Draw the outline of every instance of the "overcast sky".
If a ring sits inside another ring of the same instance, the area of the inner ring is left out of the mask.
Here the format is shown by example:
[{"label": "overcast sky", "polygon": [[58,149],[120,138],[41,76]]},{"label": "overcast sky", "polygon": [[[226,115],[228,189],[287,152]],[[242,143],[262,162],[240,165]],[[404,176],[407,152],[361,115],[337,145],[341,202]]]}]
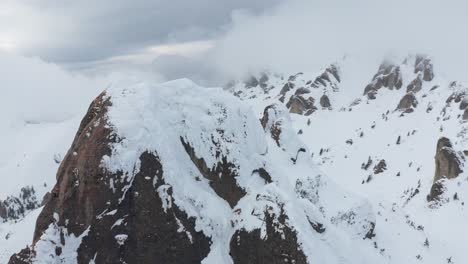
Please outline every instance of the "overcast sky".
[{"label": "overcast sky", "polygon": [[254,13],[261,13],[281,0],[149,0],[23,0],[0,0],[0,48],[12,50],[28,55],[38,56],[47,61],[62,63],[75,63],[106,60],[113,57],[145,52],[153,46],[210,40],[220,34],[225,26],[230,23],[232,13],[238,10],[247,10]]},{"label": "overcast sky", "polygon": [[[237,75],[266,68],[282,71],[305,70],[326,64],[346,54],[376,55],[382,57],[393,52],[405,53],[414,52],[429,53],[452,65],[468,60],[466,26],[468,22],[468,3],[460,0],[392,0],[205,0],[0,0],[0,50],[27,56],[36,56],[48,62],[56,63],[67,68],[88,73],[143,71],[150,71],[166,80],[186,76],[199,81],[214,79],[224,74]],[[464,65],[457,65],[456,69],[464,73]]]}]

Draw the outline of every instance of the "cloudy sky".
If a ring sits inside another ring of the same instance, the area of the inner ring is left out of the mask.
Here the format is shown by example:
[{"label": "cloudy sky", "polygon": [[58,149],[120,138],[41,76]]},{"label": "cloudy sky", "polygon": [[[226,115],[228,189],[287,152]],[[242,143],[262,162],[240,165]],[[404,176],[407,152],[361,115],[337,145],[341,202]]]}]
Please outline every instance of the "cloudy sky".
[{"label": "cloudy sky", "polygon": [[186,76],[201,81],[224,75],[237,75],[266,68],[277,70],[299,70],[323,65],[346,54],[377,54],[382,57],[393,52],[422,52],[443,58],[451,63],[468,59],[466,48],[468,44],[465,27],[468,23],[467,4],[460,0],[416,0],[410,1],[356,0],[350,1],[336,0],[121,0],[0,0],[0,50],[24,56],[38,57],[44,61],[57,64],[71,70],[94,74],[118,71],[149,71],[168,79]]},{"label": "cloudy sky", "polygon": [[90,63],[104,64],[125,61],[147,61],[162,55],[188,54],[203,51],[211,46],[211,40],[223,33],[231,22],[234,12],[249,12],[253,14],[259,14],[277,4],[281,0],[199,0],[195,1],[181,0],[79,0],[1,0],[0,5],[0,49],[17,52],[29,56],[38,56],[46,61],[69,65],[86,65]]}]

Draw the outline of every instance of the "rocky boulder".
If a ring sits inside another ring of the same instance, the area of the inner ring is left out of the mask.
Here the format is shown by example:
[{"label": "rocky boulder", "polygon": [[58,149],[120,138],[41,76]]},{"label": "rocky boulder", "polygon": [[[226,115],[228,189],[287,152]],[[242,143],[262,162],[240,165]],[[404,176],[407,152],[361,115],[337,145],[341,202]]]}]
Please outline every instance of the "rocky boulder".
[{"label": "rocky boulder", "polygon": [[307,99],[300,95],[292,95],[286,105],[286,106],[290,111],[290,113],[293,113],[307,116],[310,115],[317,110],[317,107],[313,106],[315,101],[313,97],[308,97]]},{"label": "rocky boulder", "polygon": [[324,95],[321,96],[320,100],[320,104],[322,108],[330,109],[331,107],[331,105],[330,100],[328,96],[324,94]]},{"label": "rocky boulder", "polygon": [[414,108],[416,108],[418,104],[415,94],[412,92],[408,92],[400,101],[396,109],[404,112],[409,113],[414,111]]},{"label": "rocky boulder", "polygon": [[379,161],[379,163],[375,166],[373,170],[374,170],[374,174],[378,174],[384,172],[386,169],[387,171],[387,165],[385,160],[383,159]]},{"label": "rocky boulder", "polygon": [[380,66],[378,72],[374,76],[371,82],[366,86],[364,91],[364,95],[367,95],[369,99],[375,99],[375,94],[376,96],[377,91],[383,87],[387,88],[391,90],[395,89],[399,89],[403,86],[400,67],[393,64],[389,62],[383,62]]},{"label": "rocky boulder", "polygon": [[436,164],[436,168],[434,178],[434,182],[435,182],[442,178],[445,178],[449,179],[457,177],[462,171],[462,163],[463,161],[461,157],[454,149],[451,142],[448,138],[443,137],[438,140],[437,145],[435,160]]},{"label": "rocky boulder", "polygon": [[457,153],[454,149],[450,140],[446,137],[442,137],[438,140],[437,145],[435,159],[435,172],[433,180],[433,185],[430,192],[428,196],[428,200],[433,200],[440,196],[442,192],[443,188],[443,179],[451,179],[457,177],[463,170],[463,160],[462,156]]},{"label": "rocky boulder", "polygon": [[407,87],[407,92],[411,92],[415,93],[419,92],[422,88],[422,85],[423,81],[421,75],[418,75],[414,80],[410,82],[410,83]]},{"label": "rocky boulder", "polygon": [[333,64],[326,68],[322,74],[315,78],[315,80],[311,83],[311,87],[316,88],[323,87],[321,88],[327,87],[331,87],[335,91],[338,87],[338,83],[342,82],[341,81],[340,76],[339,69],[337,65]]},{"label": "rocky boulder", "polygon": [[426,57],[426,56],[421,55],[417,55],[415,61],[415,68],[414,73],[422,73],[422,79],[425,81],[432,81],[434,77],[433,65],[431,59]]}]

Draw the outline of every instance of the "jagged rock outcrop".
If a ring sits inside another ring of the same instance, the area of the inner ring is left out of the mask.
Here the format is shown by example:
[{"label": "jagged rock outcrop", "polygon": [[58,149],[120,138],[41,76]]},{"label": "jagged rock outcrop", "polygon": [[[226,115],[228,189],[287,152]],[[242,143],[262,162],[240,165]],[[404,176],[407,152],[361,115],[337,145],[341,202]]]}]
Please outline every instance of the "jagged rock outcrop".
[{"label": "jagged rock outcrop", "polygon": [[411,92],[415,93],[419,92],[422,88],[422,85],[423,81],[421,76],[420,74],[412,81],[411,81],[407,87],[407,92]]},{"label": "jagged rock outcrop", "polygon": [[[199,158],[195,152],[194,148],[187,142],[181,137],[181,141],[186,151],[189,155],[191,159],[198,169],[203,176],[210,181],[210,185],[215,192],[221,197],[229,203],[231,207],[234,207],[237,203],[245,194],[245,190],[236,184],[236,170],[235,165],[229,162],[226,157],[222,157],[221,162],[219,162],[215,168],[209,168],[203,158]],[[220,174],[223,177],[219,177]]]},{"label": "jagged rock outcrop", "polygon": [[282,88],[280,92],[280,96],[279,101],[284,102],[285,100],[286,93],[293,89],[295,87],[294,83],[288,81]]},{"label": "jagged rock outcrop", "polygon": [[428,200],[431,201],[437,199],[443,191],[443,179],[451,179],[456,177],[463,171],[462,167],[463,163],[462,157],[454,150],[451,142],[448,138],[442,137],[438,140],[437,145],[435,159],[435,172],[433,181],[433,185],[430,192],[428,196]]},{"label": "jagged rock outcrop", "polygon": [[293,113],[307,116],[310,115],[318,109],[314,105],[315,99],[312,97],[307,98],[307,99],[300,95],[292,95],[289,100],[286,106],[290,111],[290,113]]},{"label": "jagged rock outcrop", "polygon": [[374,174],[378,174],[384,172],[386,169],[387,171],[387,165],[385,160],[383,159],[379,161],[379,163],[375,166],[373,170],[374,170]]},{"label": "jagged rock outcrop", "polygon": [[414,73],[422,73],[422,79],[425,81],[432,81],[434,77],[433,66],[431,59],[427,57],[422,55],[417,55],[415,61],[415,68]]},{"label": "jagged rock outcrop", "polygon": [[320,104],[322,108],[325,108],[330,109],[331,107],[331,105],[330,100],[328,96],[324,94],[320,99]]},{"label": "jagged rock outcrop", "polygon": [[435,159],[436,163],[436,168],[434,178],[434,182],[435,182],[442,178],[445,178],[449,179],[457,177],[462,171],[462,160],[458,153],[454,150],[451,142],[448,138],[443,137],[438,140]]},{"label": "jagged rock outcrop", "polygon": [[322,74],[315,78],[315,80],[311,83],[311,87],[315,88],[324,87],[330,86],[333,90],[337,90],[338,88],[337,83],[341,82],[339,70],[338,66],[334,64],[333,64],[328,67],[325,70]]},{"label": "jagged rock outcrop", "polygon": [[457,87],[457,85],[453,85],[452,88],[456,89],[446,100],[447,105],[449,105],[454,102],[459,104],[459,109],[461,110],[465,110],[468,106],[468,98],[466,95],[466,91],[465,89],[461,87]]},{"label": "jagged rock outcrop", "polygon": [[404,111],[402,112],[410,113],[414,111],[414,108],[416,108],[418,104],[416,97],[413,92],[408,92],[400,101],[397,107],[397,110]]},{"label": "jagged rock outcrop", "polygon": [[383,87],[390,89],[390,90],[397,89],[397,90],[401,88],[403,84],[400,69],[400,67],[388,62],[383,62],[380,66],[378,72],[374,76],[371,82],[366,86],[364,91],[364,95],[367,95],[369,99],[375,99],[377,91]]}]

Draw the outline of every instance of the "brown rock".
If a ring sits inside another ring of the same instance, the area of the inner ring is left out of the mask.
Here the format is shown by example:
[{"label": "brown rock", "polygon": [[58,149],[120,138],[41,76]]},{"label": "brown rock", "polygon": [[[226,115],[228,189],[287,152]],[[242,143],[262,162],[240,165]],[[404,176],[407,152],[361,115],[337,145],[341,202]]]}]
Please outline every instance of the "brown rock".
[{"label": "brown rock", "polygon": [[462,171],[462,161],[456,152],[453,148],[451,143],[448,138],[443,137],[438,140],[435,159],[436,163],[436,168],[434,178],[434,182],[435,182],[442,178],[447,178],[449,179],[457,177]]},{"label": "brown rock", "polygon": [[404,111],[408,112],[412,110],[416,107],[418,103],[416,98],[413,92],[409,92],[401,99],[397,107],[398,110]]},{"label": "brown rock", "polygon": [[432,201],[438,198],[443,192],[443,183],[444,179],[449,179],[457,177],[462,171],[462,162],[461,157],[457,154],[448,138],[442,137],[438,140],[437,144],[435,160],[435,165],[436,165],[432,188],[428,196],[428,200]]},{"label": "brown rock", "polygon": [[[369,99],[375,99],[375,95],[380,88],[385,87],[391,90],[396,89],[400,89],[402,86],[402,79],[401,75],[400,68],[391,63],[387,62],[383,62],[380,66],[378,72],[374,76],[372,80],[366,87],[364,91],[364,95],[368,95]],[[368,94],[372,93],[372,95]]]},{"label": "brown rock", "polygon": [[312,96],[307,99],[299,95],[292,95],[289,100],[286,106],[290,111],[290,113],[294,113],[307,116],[311,114],[317,110],[317,109],[314,105],[314,100]]},{"label": "brown rock", "polygon": [[[79,128],[71,147],[60,166],[57,175],[57,182],[52,191],[52,197],[46,204],[37,220],[32,249],[25,249],[11,258],[9,264],[20,264],[31,263],[35,245],[46,229],[53,225],[62,234],[61,245],[55,246],[61,249],[49,253],[56,256],[62,253],[62,248],[66,247],[66,240],[61,230],[65,227],[70,235],[79,236],[88,230],[77,251],[77,263],[88,263],[94,259],[96,263],[200,263],[208,254],[211,240],[195,228],[195,220],[177,207],[172,198],[172,187],[164,182],[164,169],[156,153],[145,152],[140,156],[139,169],[128,189],[128,182],[118,180],[123,177],[122,172],[112,173],[102,167],[101,162],[104,155],[111,155],[109,143],[120,141],[107,125],[106,115],[110,100],[102,93],[91,105]],[[164,188],[171,207],[163,209],[163,203],[156,189]],[[128,235],[124,244],[117,244],[116,235]],[[121,218],[125,223],[110,228]],[[106,214],[103,218],[98,216],[111,211],[116,211],[112,214]],[[186,232],[180,232],[181,224]],[[110,187],[110,178],[114,184]],[[58,215],[58,222],[54,216]]]},{"label": "brown rock", "polygon": [[341,82],[341,80],[339,74],[339,70],[337,66],[333,64],[328,67],[325,70],[322,74],[317,77],[311,85],[311,87],[315,88],[331,86],[333,89],[337,89],[337,83]]},{"label": "brown rock", "polygon": [[190,143],[181,138],[181,141],[187,153],[190,157],[192,161],[198,169],[203,176],[210,181],[210,185],[213,190],[222,198],[228,202],[233,209],[237,203],[246,193],[242,188],[237,185],[236,179],[237,175],[236,172],[238,171],[236,167],[232,163],[228,162],[226,157],[222,157],[220,162],[213,168],[209,168],[206,164],[203,158],[199,158],[196,154],[194,149],[190,145]]}]

